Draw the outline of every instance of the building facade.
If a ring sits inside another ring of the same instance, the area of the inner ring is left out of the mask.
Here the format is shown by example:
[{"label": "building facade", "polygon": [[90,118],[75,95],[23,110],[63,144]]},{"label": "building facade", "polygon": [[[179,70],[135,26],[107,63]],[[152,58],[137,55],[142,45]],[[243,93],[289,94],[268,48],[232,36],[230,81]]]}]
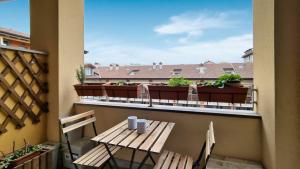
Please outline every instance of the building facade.
[{"label": "building facade", "polygon": [[14,30],[5,28],[0,28],[0,45],[7,46],[20,47],[28,49],[30,48],[30,36],[24,33],[18,32]]},{"label": "building facade", "polygon": [[245,51],[243,56],[242,57],[244,60],[244,62],[247,62],[245,63],[250,62],[252,63],[253,61],[253,48],[251,48]]}]

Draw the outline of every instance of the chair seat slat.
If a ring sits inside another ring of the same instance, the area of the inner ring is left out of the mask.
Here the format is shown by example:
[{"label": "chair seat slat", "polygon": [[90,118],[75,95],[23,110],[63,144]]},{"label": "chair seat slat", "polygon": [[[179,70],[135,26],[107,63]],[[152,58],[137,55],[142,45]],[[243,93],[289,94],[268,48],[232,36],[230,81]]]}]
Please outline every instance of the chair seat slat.
[{"label": "chair seat slat", "polygon": [[187,158],[187,155],[183,155],[185,156],[181,156],[180,161],[178,167],[178,169],[184,169],[185,167],[186,162]]},{"label": "chair seat slat", "polygon": [[73,162],[77,164],[82,164],[86,162],[89,157],[94,155],[96,154],[104,148],[105,148],[104,145],[100,145],[96,147],[86,153],[82,156],[76,160]]},{"label": "chair seat slat", "polygon": [[186,164],[185,169],[192,169],[193,164],[193,160],[192,157],[188,156]]},{"label": "chair seat slat", "polygon": [[168,152],[169,151],[164,151],[161,155],[157,163],[154,167],[153,169],[161,169],[161,168],[164,163],[166,158],[167,158]]},{"label": "chair seat slat", "polygon": [[173,153],[175,152],[165,150],[161,155],[159,158],[158,163],[155,165],[153,169],[192,169],[193,164],[193,160],[191,156],[184,155],[177,153]]},{"label": "chair seat slat", "polygon": [[88,166],[93,166],[96,160],[97,162],[98,160],[103,158],[104,156],[108,155],[106,148],[103,146],[103,148],[102,148],[96,153],[92,156],[91,156],[82,164]]},{"label": "chair seat slat", "polygon": [[[107,155],[101,159],[98,163],[93,166],[95,167],[99,167],[106,161],[110,158],[109,154],[107,152]],[[111,152],[113,155],[119,150],[122,148],[118,147],[115,147]]]},{"label": "chair seat slat", "polygon": [[173,160],[171,166],[170,164],[170,169],[177,169],[178,163],[179,165],[179,160],[181,155],[178,153],[176,153]]},{"label": "chair seat slat", "polygon": [[170,166],[174,155],[174,152],[169,152],[167,157],[162,167],[162,169],[169,169]]}]

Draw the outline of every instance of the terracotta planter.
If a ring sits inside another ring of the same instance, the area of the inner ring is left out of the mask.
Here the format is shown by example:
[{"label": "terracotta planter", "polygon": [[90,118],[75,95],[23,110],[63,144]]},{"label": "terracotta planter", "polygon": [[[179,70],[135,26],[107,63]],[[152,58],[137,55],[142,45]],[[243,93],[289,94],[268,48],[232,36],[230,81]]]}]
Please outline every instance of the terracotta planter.
[{"label": "terracotta planter", "polygon": [[224,85],[231,87],[242,87],[242,85],[240,81],[232,81],[227,83]]},{"label": "terracotta planter", "polygon": [[150,85],[148,86],[150,97],[150,98],[155,99],[175,100],[187,100],[188,98],[189,86],[171,87],[172,86],[162,85]]},{"label": "terracotta planter", "polygon": [[80,84],[74,85],[74,87],[79,97],[80,96],[102,96],[104,95],[103,84],[104,83],[89,83],[85,84]]},{"label": "terracotta planter", "polygon": [[132,84],[124,85],[119,86],[114,83],[111,84],[103,85],[105,90],[108,97],[114,97],[131,98],[137,98],[140,90],[141,85],[136,83]]},{"label": "terracotta planter", "polygon": [[224,88],[211,87],[205,86],[197,86],[197,91],[199,99],[199,101],[216,102],[238,103],[245,103],[246,98],[247,96],[248,88],[242,87],[225,86]]},{"label": "terracotta planter", "polygon": [[9,168],[13,168],[26,162],[27,161],[28,161],[38,156],[44,152],[45,151],[40,150],[42,151],[39,151],[27,154],[25,156],[19,157],[20,158],[14,160],[10,163]]}]

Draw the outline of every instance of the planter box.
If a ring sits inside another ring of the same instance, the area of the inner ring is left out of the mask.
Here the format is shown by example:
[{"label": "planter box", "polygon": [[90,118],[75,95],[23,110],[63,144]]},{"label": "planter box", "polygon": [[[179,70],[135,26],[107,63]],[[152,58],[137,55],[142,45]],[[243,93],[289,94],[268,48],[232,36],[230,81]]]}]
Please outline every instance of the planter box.
[{"label": "planter box", "polygon": [[22,164],[28,161],[33,159],[34,158],[38,156],[44,152],[46,151],[42,151],[41,149],[41,151],[30,153],[24,156],[20,157],[17,159],[13,160],[9,166],[9,168],[13,168]]},{"label": "planter box", "polygon": [[171,87],[172,86],[162,85],[149,85],[148,88],[151,100],[152,99],[157,99],[174,100],[187,100],[188,98],[189,86]]},{"label": "planter box", "polygon": [[105,90],[108,97],[114,97],[131,98],[138,98],[138,94],[141,88],[141,85],[136,83],[132,84],[125,85],[119,86],[113,83],[111,84],[103,85]]},{"label": "planter box", "polygon": [[[39,151],[31,153],[29,153],[10,162],[8,169],[25,169],[29,168],[36,169],[55,169],[57,168],[56,163],[57,165],[57,160],[58,146],[55,147],[55,146],[48,144],[42,144],[42,149]],[[12,154],[8,154],[7,156],[8,156]],[[4,158],[0,159],[1,160],[5,159]]]},{"label": "planter box", "polygon": [[104,83],[89,83],[85,84],[80,84],[74,85],[74,87],[79,97],[80,96],[102,96],[104,95],[103,84]]},{"label": "planter box", "polygon": [[246,98],[247,96],[248,88],[242,87],[238,87],[226,86],[223,88],[212,87],[204,86],[197,86],[197,91],[199,99],[199,101],[216,102],[238,103],[245,103]]}]

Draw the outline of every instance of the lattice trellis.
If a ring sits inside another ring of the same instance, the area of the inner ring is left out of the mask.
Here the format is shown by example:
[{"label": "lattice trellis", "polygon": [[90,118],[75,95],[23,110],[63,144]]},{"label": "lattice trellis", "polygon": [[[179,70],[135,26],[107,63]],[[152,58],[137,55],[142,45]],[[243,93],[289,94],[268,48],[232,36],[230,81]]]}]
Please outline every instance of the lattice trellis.
[{"label": "lattice trellis", "polygon": [[11,121],[17,128],[21,128],[25,126],[24,122],[28,116],[34,124],[35,123],[39,122],[40,115],[44,112],[48,112],[48,105],[46,100],[46,96],[48,92],[47,77],[48,68],[47,67],[47,61],[46,54],[39,52],[32,51],[28,50],[18,50],[13,48],[5,47],[0,47],[0,134],[1,134],[7,131],[6,127]]}]

